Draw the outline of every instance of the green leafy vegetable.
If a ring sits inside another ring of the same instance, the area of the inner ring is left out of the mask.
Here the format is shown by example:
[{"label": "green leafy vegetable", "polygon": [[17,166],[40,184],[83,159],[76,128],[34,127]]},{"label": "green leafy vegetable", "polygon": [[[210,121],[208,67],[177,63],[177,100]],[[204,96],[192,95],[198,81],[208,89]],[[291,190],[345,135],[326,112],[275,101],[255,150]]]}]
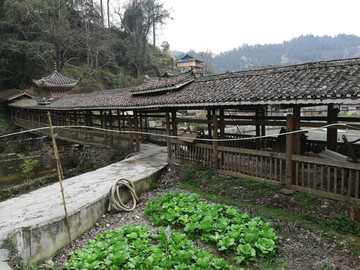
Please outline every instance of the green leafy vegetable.
[{"label": "green leafy vegetable", "polygon": [[175,225],[181,228],[193,238],[200,238],[202,241],[214,243],[219,251],[229,252],[230,251],[239,253],[235,260],[239,263],[247,263],[254,260],[257,256],[263,258],[272,258],[277,250],[277,244],[279,239],[274,230],[269,223],[264,221],[261,217],[253,217],[246,213],[241,213],[238,209],[224,205],[201,202],[198,194],[190,194],[170,192],[159,196],[148,203],[145,210],[145,214],[151,217],[152,222],[156,225]]},{"label": "green leafy vegetable", "polygon": [[186,235],[178,232],[172,232],[168,244],[165,232],[165,228],[159,228],[158,234],[150,234],[149,229],[141,226],[134,227],[130,226],[125,226],[116,230],[106,232],[97,236],[96,239],[88,241],[87,245],[82,248],[69,253],[71,257],[69,262],[64,263],[64,269],[155,269],[159,270],[164,269],[231,269],[230,264],[222,259],[214,258],[212,254],[193,245],[192,241],[188,239]]}]

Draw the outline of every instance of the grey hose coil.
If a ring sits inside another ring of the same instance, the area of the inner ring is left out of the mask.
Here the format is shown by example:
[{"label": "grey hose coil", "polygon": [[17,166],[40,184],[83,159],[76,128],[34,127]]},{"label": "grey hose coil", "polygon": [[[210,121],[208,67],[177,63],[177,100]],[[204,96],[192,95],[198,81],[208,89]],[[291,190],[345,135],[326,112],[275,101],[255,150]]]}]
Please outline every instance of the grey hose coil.
[{"label": "grey hose coil", "polygon": [[[128,179],[124,178],[122,178],[114,182],[110,190],[109,197],[109,205],[108,210],[117,211],[127,211],[129,212],[134,210],[136,206],[136,203],[139,202],[139,198],[137,197],[134,185],[132,181]],[[120,188],[122,188],[123,187],[127,187],[131,195],[133,203],[128,205],[125,205],[122,201],[120,195]]]}]

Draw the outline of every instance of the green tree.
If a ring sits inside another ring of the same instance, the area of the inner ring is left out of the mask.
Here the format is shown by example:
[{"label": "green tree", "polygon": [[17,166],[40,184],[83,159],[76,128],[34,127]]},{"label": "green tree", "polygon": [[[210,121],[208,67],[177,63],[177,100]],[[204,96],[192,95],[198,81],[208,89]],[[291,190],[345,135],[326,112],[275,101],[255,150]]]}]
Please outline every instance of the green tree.
[{"label": "green tree", "polygon": [[19,166],[22,168],[22,172],[26,174],[27,175],[27,179],[29,182],[30,178],[30,175],[31,173],[37,165],[39,161],[30,157],[27,157],[21,154],[17,154],[19,155],[17,156],[23,160],[23,163]]},{"label": "green tree", "polygon": [[129,36],[127,44],[127,55],[131,64],[135,66],[138,80],[143,74],[145,67],[149,58],[148,47],[149,47],[148,38],[151,28],[155,31],[156,25],[165,23],[166,19],[170,18],[170,12],[163,7],[163,5],[156,0],[131,0],[125,8],[124,14],[119,14],[121,19],[122,26],[124,30]]}]

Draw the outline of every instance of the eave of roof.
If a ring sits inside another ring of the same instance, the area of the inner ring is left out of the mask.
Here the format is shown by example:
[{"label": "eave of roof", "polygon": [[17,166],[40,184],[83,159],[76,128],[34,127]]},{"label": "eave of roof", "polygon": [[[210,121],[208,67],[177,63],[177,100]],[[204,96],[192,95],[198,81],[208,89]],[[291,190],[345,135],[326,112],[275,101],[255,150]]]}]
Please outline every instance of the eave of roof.
[{"label": "eave of roof", "polygon": [[196,78],[191,78],[186,81],[170,86],[161,88],[159,89],[152,89],[141,91],[133,91],[132,94],[135,95],[139,95],[157,93],[161,93],[168,92],[173,90],[177,90],[186,85],[194,81],[195,79]]},{"label": "eave of roof", "polygon": [[37,104],[37,103],[35,99],[31,98],[25,98],[14,102],[10,104],[9,105],[9,106],[14,107],[18,107],[27,108],[31,107],[32,108],[38,105]]},{"label": "eave of roof", "polygon": [[34,99],[36,98],[24,92],[20,92],[12,96],[7,99],[9,101],[11,101],[15,99],[23,96],[28,97]]},{"label": "eave of roof", "polygon": [[141,95],[155,93],[161,93],[169,91],[178,89],[188,84],[193,81],[194,81],[195,77],[194,73],[191,70],[186,72],[175,75],[171,75],[168,73],[165,74],[166,76],[151,80],[144,83],[131,89],[130,92],[134,95]]},{"label": "eave of roof", "polygon": [[53,73],[48,76],[41,79],[35,80],[32,81],[38,86],[41,87],[51,87],[55,86],[59,87],[60,86],[69,87],[73,87],[80,81],[77,79],[72,79],[63,75],[59,72],[56,69]]}]

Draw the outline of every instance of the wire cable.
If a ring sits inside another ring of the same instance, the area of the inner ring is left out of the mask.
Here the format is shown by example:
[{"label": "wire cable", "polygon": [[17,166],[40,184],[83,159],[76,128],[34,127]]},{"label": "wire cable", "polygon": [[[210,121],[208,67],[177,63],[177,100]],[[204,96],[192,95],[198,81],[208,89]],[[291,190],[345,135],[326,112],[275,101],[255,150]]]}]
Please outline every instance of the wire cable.
[{"label": "wire cable", "polygon": [[[175,136],[176,135],[159,134],[147,132],[135,131],[123,131],[107,129],[89,126],[82,126],[73,125],[69,126],[53,126],[53,129],[58,129],[62,128],[67,129],[90,129],[114,133],[136,134],[143,135],[148,135],[168,138],[175,139],[194,139],[193,137]],[[304,129],[288,132],[281,133],[276,136],[284,136],[289,134],[293,134],[307,132],[327,128],[334,126],[342,126],[347,129],[349,128],[357,130],[360,130],[360,127],[350,125],[346,123],[340,122],[326,125],[320,127]],[[196,138],[197,140],[202,141],[216,142],[237,141],[259,139],[271,137],[274,137],[274,135],[267,135],[263,136],[256,136],[241,138],[216,139],[200,138]],[[37,128],[23,131],[4,135],[0,136],[0,139],[21,134],[29,132],[35,132],[35,131],[48,129],[51,127],[40,127],[42,128]]]}]

